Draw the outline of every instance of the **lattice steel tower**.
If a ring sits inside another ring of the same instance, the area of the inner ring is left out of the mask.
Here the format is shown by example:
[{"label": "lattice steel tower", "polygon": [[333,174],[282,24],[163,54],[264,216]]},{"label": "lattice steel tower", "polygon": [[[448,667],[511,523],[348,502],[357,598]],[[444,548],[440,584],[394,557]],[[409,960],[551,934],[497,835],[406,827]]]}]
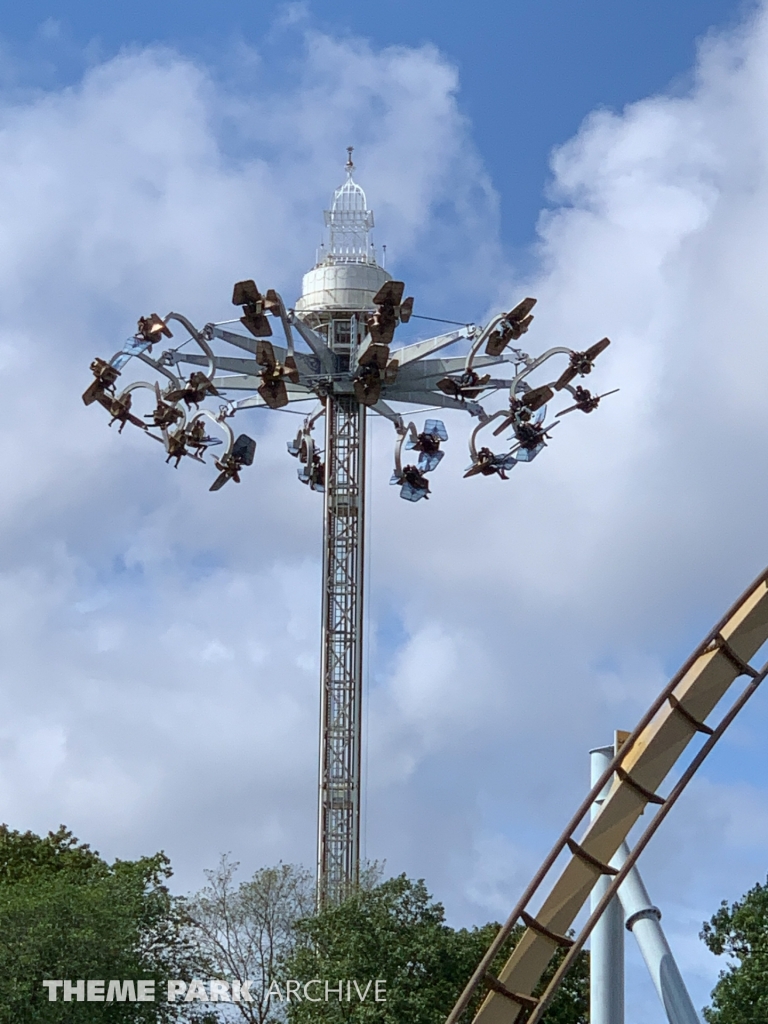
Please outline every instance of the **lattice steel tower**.
[{"label": "lattice steel tower", "polygon": [[367,208],[365,192],[351,178],[354,168],[349,148],[346,182],[335,192],[331,209],[324,214],[330,237],[316,267],[304,276],[302,296],[295,310],[325,337],[333,358],[334,385],[325,399],[325,474],[320,739],[318,798],[318,901],[338,901],[358,879],[360,846],[361,764],[366,417],[366,405],[358,400],[350,373],[350,362],[358,348],[363,318],[376,310],[371,299],[391,277],[377,262],[370,236],[374,216]]}]

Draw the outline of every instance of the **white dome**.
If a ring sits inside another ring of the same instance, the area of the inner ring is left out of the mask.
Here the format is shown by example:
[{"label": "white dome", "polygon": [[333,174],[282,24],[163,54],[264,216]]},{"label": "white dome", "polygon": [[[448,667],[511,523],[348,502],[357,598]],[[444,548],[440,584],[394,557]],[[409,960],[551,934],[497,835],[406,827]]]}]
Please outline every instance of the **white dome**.
[{"label": "white dome", "polygon": [[347,263],[322,263],[303,276],[302,295],[295,307],[297,312],[329,310],[374,310],[373,297],[386,281],[391,280],[391,274],[374,263],[351,262]]}]

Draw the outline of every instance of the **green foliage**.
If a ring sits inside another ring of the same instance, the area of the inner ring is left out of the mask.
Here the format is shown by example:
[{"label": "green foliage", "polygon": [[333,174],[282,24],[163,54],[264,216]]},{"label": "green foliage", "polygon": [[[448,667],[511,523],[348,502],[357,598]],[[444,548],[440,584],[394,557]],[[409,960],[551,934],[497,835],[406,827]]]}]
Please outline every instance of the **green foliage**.
[{"label": "green foliage", "polygon": [[[22,834],[0,824],[0,1024],[45,1024],[62,1021],[102,1022],[162,1022],[181,1019],[174,1005],[165,1003],[165,983],[168,978],[190,978],[199,965],[184,935],[185,920],[165,883],[172,872],[165,854],[109,864],[86,844],[80,844],[64,826],[42,838],[30,832]],[[156,980],[156,1003],[63,1002],[60,988],[58,1001],[50,1002],[42,979],[142,979]]]},{"label": "green foliage", "polygon": [[[455,930],[446,925],[443,907],[432,900],[423,881],[412,881],[402,874],[367,891],[360,891],[338,907],[327,908],[298,925],[303,940],[284,964],[283,977],[306,981],[317,978],[337,987],[339,979],[357,980],[362,989],[369,980],[386,980],[386,1002],[374,1002],[372,991],[363,1004],[353,995],[352,1001],[292,1002],[286,1006],[290,1024],[353,1022],[361,1024],[442,1024],[500,926],[491,923],[479,928]],[[581,957],[545,1018],[547,1024],[586,1024],[588,1005],[588,961],[586,955]],[[511,936],[493,968],[499,970],[522,932],[518,930]],[[466,1017],[470,1021],[483,995],[479,992]]]},{"label": "green foliage", "polygon": [[719,980],[712,994],[712,1005],[704,1010],[704,1018],[711,1024],[768,1024],[768,879],[765,885],[757,884],[739,901],[730,906],[725,900],[709,922],[704,924],[701,936],[709,949],[718,956],[725,955],[737,960],[720,973]]},{"label": "green foliage", "polygon": [[234,880],[238,865],[223,855],[216,870],[206,871],[208,885],[185,904],[190,923],[190,934],[197,947],[211,964],[215,978],[244,982],[250,978],[253,1003],[237,1003],[237,1012],[249,1024],[266,1024],[284,1019],[279,1003],[270,1004],[267,993],[283,962],[294,946],[296,922],[312,913],[314,905],[314,882],[310,873],[301,867],[284,864],[257,870],[250,880],[238,883]]}]

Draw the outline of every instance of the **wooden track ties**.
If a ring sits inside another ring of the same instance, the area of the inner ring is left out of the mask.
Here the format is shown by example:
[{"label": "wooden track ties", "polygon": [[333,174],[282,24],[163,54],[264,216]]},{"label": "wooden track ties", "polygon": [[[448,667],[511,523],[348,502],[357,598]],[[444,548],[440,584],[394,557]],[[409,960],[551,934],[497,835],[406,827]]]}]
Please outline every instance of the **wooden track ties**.
[{"label": "wooden track ties", "polygon": [[553,932],[525,911],[521,911],[520,917],[526,927],[551,940],[563,948],[570,948],[573,944],[573,940],[566,936]]},{"label": "wooden track ties", "polygon": [[609,875],[614,875],[618,874],[618,869],[602,862],[587,852],[582,846],[572,839],[567,839],[567,846],[572,854],[584,862],[596,869],[602,874]]},{"label": "wooden track ties", "polygon": [[486,972],[484,977],[487,984],[493,991],[526,1009],[535,1009],[539,1003],[539,999],[532,996],[515,993],[509,989],[490,972]]}]

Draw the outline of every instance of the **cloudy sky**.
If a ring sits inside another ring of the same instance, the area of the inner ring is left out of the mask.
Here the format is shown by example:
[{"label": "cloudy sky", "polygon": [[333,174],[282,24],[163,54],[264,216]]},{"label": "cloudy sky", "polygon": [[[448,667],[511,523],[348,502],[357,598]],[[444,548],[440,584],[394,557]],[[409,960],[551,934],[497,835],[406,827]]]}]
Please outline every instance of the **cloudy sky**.
[{"label": "cloudy sky", "polygon": [[[503,918],[587,787],[589,749],[634,724],[665,680],[767,561],[768,375],[768,7],[727,3],[627,4],[621,21],[595,0],[576,18],[567,3],[481,4],[434,22],[427,6],[394,2],[385,26],[341,1],[264,7],[256,18],[231,0],[216,27],[194,7],[181,28],[174,3],[118,15],[71,1],[8,13],[0,103],[0,441],[4,486],[0,523],[0,820],[41,833],[63,822],[110,858],[167,850],[180,892],[196,888],[221,851],[231,851],[246,872],[281,859],[313,863],[315,842],[321,499],[299,485],[284,446],[299,421],[289,414],[243,412],[241,426],[259,440],[257,461],[240,484],[209,495],[210,468],[165,466],[158,446],[128,429],[122,436],[81,399],[92,357],[112,355],[143,313],[176,309],[198,323],[230,317],[231,282],[248,276],[294,300],[321,238],[323,210],[340,178],[350,143],[393,271],[406,279],[422,314],[478,321],[530,294],[540,299],[527,349],[614,339],[593,377],[601,388],[621,387],[593,416],[568,417],[541,458],[508,480],[463,479],[469,418],[446,417],[451,438],[429,502],[405,504],[390,486],[392,438],[388,423],[372,425],[365,852],[394,871],[424,877],[456,925]],[[736,899],[768,871],[768,694],[757,694],[643,856],[643,871],[698,1007],[704,1004],[720,967],[696,936],[721,899]],[[664,1020],[631,947],[629,1024]]]}]

